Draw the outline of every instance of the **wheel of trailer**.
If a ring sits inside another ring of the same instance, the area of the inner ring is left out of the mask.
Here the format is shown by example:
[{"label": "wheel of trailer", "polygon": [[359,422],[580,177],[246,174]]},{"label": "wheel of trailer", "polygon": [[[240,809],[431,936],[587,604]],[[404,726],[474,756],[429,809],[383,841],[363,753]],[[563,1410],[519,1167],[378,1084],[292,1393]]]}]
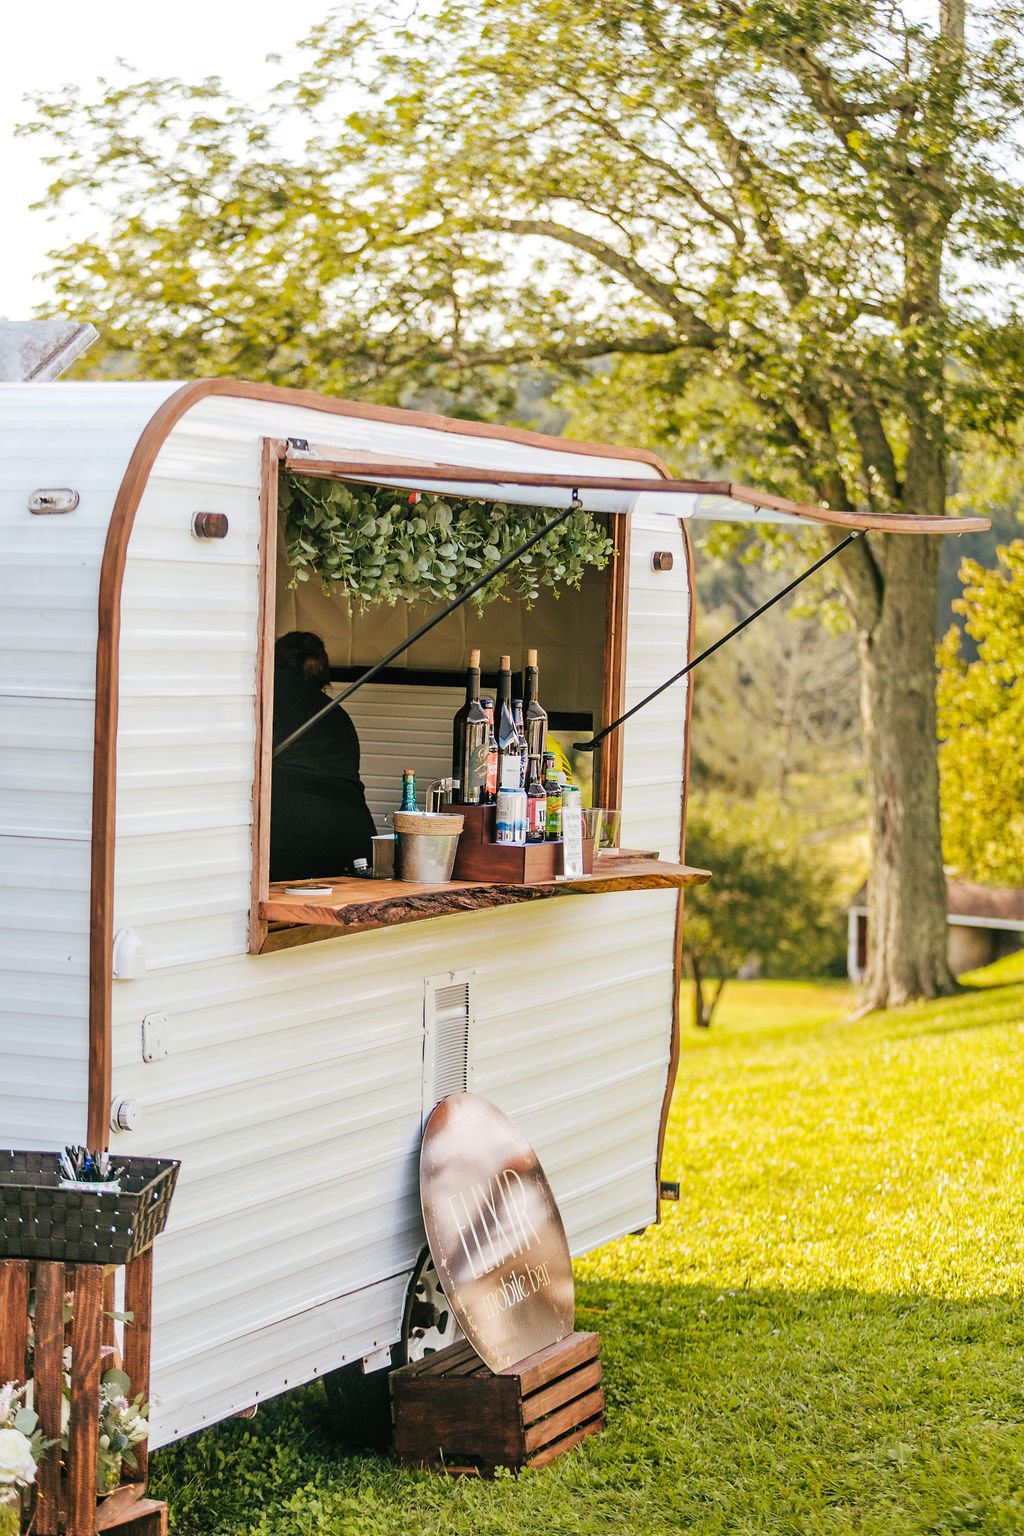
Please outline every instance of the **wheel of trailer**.
[{"label": "wheel of trailer", "polygon": [[401,1342],[392,1349],[393,1366],[366,1373],[358,1361],[323,1376],[331,1428],[338,1438],[353,1446],[382,1450],[390,1446],[393,1437],[388,1380],[390,1369],[436,1352],[462,1336],[445,1297],[428,1250],[423,1250],[408,1287],[403,1313]]},{"label": "wheel of trailer", "polygon": [[463,1336],[445,1296],[429,1250],[425,1250],[421,1254],[409,1286],[403,1319],[402,1338],[402,1350],[405,1363],[421,1359],[446,1347]]}]

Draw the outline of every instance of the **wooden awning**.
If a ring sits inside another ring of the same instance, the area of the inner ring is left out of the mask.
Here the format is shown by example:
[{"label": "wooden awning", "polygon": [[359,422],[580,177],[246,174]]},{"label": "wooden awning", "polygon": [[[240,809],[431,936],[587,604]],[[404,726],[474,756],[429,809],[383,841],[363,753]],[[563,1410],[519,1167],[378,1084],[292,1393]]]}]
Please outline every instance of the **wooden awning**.
[{"label": "wooden awning", "polygon": [[720,521],[796,525],[824,525],[849,530],[948,535],[989,530],[991,520],[981,517],[953,518],[858,512],[800,503],[727,481],[702,481],[638,476],[545,474],[440,464],[330,459],[312,450],[289,453],[282,466],[288,472],[460,496],[468,496],[523,505],[557,506],[575,490],[587,511],[603,514],[662,515],[694,521]]}]

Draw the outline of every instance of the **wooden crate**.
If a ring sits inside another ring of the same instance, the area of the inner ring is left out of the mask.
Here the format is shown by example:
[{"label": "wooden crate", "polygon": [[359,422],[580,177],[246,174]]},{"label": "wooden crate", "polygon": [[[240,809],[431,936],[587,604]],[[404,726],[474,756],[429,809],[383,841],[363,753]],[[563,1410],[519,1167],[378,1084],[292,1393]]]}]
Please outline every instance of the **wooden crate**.
[{"label": "wooden crate", "polygon": [[498,1374],[489,1371],[467,1342],[460,1343],[392,1372],[390,1379],[397,1457],[404,1466],[424,1466],[453,1475],[472,1474],[492,1477],[496,1468],[543,1467],[604,1425],[599,1333],[575,1333]]},{"label": "wooden crate", "polygon": [[[512,883],[538,883],[552,880],[563,873],[563,846],[560,841],[528,844],[499,844],[494,841],[496,814],[495,805],[477,806],[459,805],[452,808],[464,816],[464,827],[459,839],[453,871],[453,879],[460,880],[506,881]],[[583,873],[592,873],[594,853],[593,840],[583,840]]]},{"label": "wooden crate", "polygon": [[[32,1320],[34,1400],[44,1438],[60,1441],[63,1394],[63,1351],[68,1341],[72,1350],[70,1418],[65,1472],[57,1446],[52,1446],[39,1467],[31,1529],[34,1536],[93,1536],[102,1531],[119,1531],[124,1536],[167,1536],[167,1505],[146,1497],[147,1444],[135,1446],[136,1469],[125,1471],[125,1480],[110,1496],[97,1500],[96,1474],[99,1428],[99,1396],[104,1349],[112,1345],[113,1268],[101,1265],[0,1259],[0,1382],[25,1381],[28,1375],[29,1297],[34,1291],[35,1306]],[[125,1269],[125,1310],[133,1316],[124,1333],[124,1369],[132,1381],[132,1391],[149,1398],[152,1248],[129,1261]],[[73,1292],[73,1320],[69,1328],[65,1325],[64,1304],[67,1292]]]}]

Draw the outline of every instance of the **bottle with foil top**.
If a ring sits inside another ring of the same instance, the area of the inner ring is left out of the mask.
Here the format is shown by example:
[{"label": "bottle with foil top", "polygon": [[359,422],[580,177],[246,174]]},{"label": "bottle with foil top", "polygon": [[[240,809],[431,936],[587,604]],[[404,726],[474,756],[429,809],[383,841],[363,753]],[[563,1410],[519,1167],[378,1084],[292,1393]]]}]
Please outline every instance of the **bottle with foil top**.
[{"label": "bottle with foil top", "polygon": [[529,754],[524,722],[523,703],[522,699],[513,699],[512,703],[513,711],[513,717],[520,740],[520,757],[521,761],[520,774],[520,787],[525,789],[528,776]]},{"label": "bottle with foil top", "polygon": [[512,710],[511,689],[511,660],[509,655],[500,656],[496,709],[496,736],[499,755],[498,790],[518,790],[521,786],[522,763],[520,737],[516,727]]},{"label": "bottle with foil top", "polygon": [[542,759],[545,752],[548,726],[548,715],[539,702],[539,682],[538,653],[536,649],[528,649],[524,677],[524,725],[529,756]]}]

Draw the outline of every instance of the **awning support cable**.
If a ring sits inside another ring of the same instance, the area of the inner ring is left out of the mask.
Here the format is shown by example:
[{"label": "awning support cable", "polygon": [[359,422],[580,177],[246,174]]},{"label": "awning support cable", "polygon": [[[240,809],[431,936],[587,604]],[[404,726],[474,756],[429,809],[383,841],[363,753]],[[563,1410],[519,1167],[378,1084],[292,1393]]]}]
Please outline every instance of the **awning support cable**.
[{"label": "awning support cable", "polygon": [[594,751],[612,731],[617,729],[662,693],[691,672],[754,621],[862,535],[863,530],[857,530],[848,536],[787,585],[739,622],[729,631],[636,704],[598,732],[588,741],[574,743],[575,750]]},{"label": "awning support cable", "polygon": [[359,689],[372,680],[396,658],[473,597],[563,523],[574,513],[584,509],[577,489],[573,488],[569,506],[535,533],[523,544],[504,558],[492,569],[453,599],[443,610],[423,623],[412,635],[395,647],[301,725],[273,749],[273,758],[280,755],[333,709],[341,705]]}]

